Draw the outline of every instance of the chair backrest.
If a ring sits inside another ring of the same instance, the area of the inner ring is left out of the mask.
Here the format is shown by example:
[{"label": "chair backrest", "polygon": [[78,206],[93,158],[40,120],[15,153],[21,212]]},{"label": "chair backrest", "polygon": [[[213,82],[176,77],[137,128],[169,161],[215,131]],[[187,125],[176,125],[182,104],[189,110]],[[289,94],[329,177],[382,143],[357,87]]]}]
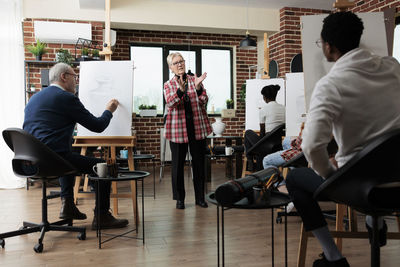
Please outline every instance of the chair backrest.
[{"label": "chair backrest", "polygon": [[400,209],[400,174],[397,168],[400,164],[400,153],[396,152],[400,145],[400,128],[382,135],[372,140],[348,162],[324,182],[317,190],[313,196],[318,199],[328,199],[351,206],[360,211],[367,214],[371,213],[376,214],[380,212],[384,213],[396,209]]},{"label": "chair backrest", "polygon": [[282,136],[284,136],[285,126],[284,122],[273,129],[273,130],[269,132],[261,139],[249,149],[246,152],[247,155],[250,155],[254,153],[254,151],[258,146],[263,145],[263,155],[260,156],[264,156],[271,153],[282,149]]},{"label": "chair backrest", "polygon": [[8,128],[2,132],[4,140],[10,148],[10,149],[14,151],[14,157],[12,161],[13,170],[16,175],[20,177],[45,178],[56,178],[60,176],[77,173],[77,170],[68,162],[37,139],[23,130],[18,128]]}]

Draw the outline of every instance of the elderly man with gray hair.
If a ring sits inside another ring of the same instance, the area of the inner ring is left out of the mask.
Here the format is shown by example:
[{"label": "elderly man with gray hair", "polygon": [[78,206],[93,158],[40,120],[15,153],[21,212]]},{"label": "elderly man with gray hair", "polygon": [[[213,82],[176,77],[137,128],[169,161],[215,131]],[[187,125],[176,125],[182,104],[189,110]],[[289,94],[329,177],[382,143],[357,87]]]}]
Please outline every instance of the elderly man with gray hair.
[{"label": "elderly man with gray hair", "polygon": [[[51,85],[32,96],[25,109],[25,115],[23,128],[65,159],[83,173],[92,173],[92,167],[96,164],[103,161],[102,159],[86,157],[72,152],[72,138],[76,122],[90,130],[96,132],[101,132],[105,130],[109,124],[114,112],[120,103],[115,99],[111,99],[107,104],[103,113],[100,117],[96,117],[87,110],[76,95],[76,84],[79,76],[74,71],[72,67],[63,63],[58,63],[50,69],[49,76]],[[95,230],[98,224],[103,229],[110,228],[118,228],[125,227],[129,222],[125,219],[117,219],[113,217],[109,211],[110,205],[110,182],[103,182],[99,185],[101,194],[99,201],[96,195],[96,201],[95,214],[100,203],[101,221],[97,224],[96,215],[93,220],[92,227]],[[78,210],[73,201],[73,188],[75,181],[75,177],[71,175],[60,177],[62,207],[59,216],[62,219],[72,219],[81,220],[86,219],[86,215]]]}]

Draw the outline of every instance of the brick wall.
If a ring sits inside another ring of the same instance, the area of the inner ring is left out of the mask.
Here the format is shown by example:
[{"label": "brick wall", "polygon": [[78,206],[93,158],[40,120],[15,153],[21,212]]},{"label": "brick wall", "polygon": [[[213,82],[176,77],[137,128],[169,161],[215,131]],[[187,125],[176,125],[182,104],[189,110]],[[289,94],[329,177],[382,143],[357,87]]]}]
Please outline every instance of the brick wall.
[{"label": "brick wall", "polygon": [[[104,28],[104,22],[75,21],[71,20],[37,19],[25,19],[23,22],[23,27],[24,43],[25,47],[32,44],[36,42],[34,34],[34,21],[54,21],[58,22],[81,23],[90,23],[92,26],[92,39],[101,43],[103,39],[102,29]],[[36,88],[36,90],[40,90],[41,86],[41,69],[48,69],[54,64],[43,64],[41,63],[37,64],[33,63],[29,65],[29,76],[26,77],[26,83],[28,87],[32,83]],[[69,51],[72,56],[75,56],[75,44],[61,44],[53,43],[51,44],[47,44],[47,53],[42,56],[42,61],[55,61],[57,51],[62,48]],[[25,48],[25,60],[35,60],[35,56],[32,54]],[[80,56],[81,51],[77,51],[77,56]]]},{"label": "brick wall", "polygon": [[[238,46],[240,41],[245,36],[237,35],[194,33],[190,34],[190,39],[187,38],[188,34],[181,32],[148,31],[138,30],[129,30],[115,29],[117,32],[117,40],[112,59],[115,60],[129,60],[130,53],[129,52],[131,43],[158,44],[178,45],[187,44],[201,46]],[[163,122],[162,118],[147,118],[135,117],[133,120],[133,126],[136,130],[138,143],[136,148],[143,153],[155,154],[158,160],[160,155],[159,138],[158,128],[163,127]],[[234,81],[234,94],[239,98],[241,86],[248,77],[248,67],[257,64],[257,51],[253,51],[238,49],[236,51],[236,81]],[[223,120],[226,124],[226,129],[223,135],[243,135],[245,116],[245,108],[244,104],[238,101],[236,104],[236,118],[224,118]],[[211,123],[215,122],[214,118],[210,118]]]},{"label": "brick wall", "polygon": [[[331,11],[325,10],[285,7],[280,10],[280,31],[274,34],[269,37],[270,53],[270,59],[274,59],[278,62],[279,70],[279,76],[284,77],[287,72],[290,72],[290,64],[291,60],[296,54],[301,53],[301,35],[299,26],[300,22],[300,16],[309,15],[328,13]],[[354,12],[373,12],[382,11],[385,9],[395,7],[397,12],[400,10],[400,1],[396,0],[356,0],[354,8],[350,10]]]},{"label": "brick wall", "polygon": [[[175,44],[180,45],[184,44],[212,46],[238,46],[240,41],[245,36],[239,35],[209,34],[197,33],[192,33],[189,41],[187,38],[188,33],[176,32],[146,31],[114,29],[117,31],[117,42],[112,56],[112,60],[129,60],[130,50],[130,43],[134,42],[139,43]],[[144,153],[155,154],[158,160],[160,157],[159,134],[158,129],[163,126],[163,119],[159,117],[155,118],[142,118],[133,115],[133,126],[136,131],[137,137],[137,149]],[[257,64],[257,51],[252,51],[236,49],[236,79],[233,86],[234,92],[239,100],[241,86],[248,77],[248,67]],[[244,129],[245,113],[245,105],[241,102],[236,102],[236,118],[223,118],[226,125],[225,135],[241,135]],[[50,68],[52,64],[31,64],[29,77],[30,83],[40,89],[40,70]],[[69,50],[72,55],[74,55],[74,45],[64,44],[48,44],[48,53],[43,56],[42,61],[54,61],[57,50],[61,48]],[[32,44],[35,40],[34,36],[33,19],[27,19],[23,22],[24,34],[24,45]],[[52,20],[47,21],[54,21],[92,23],[92,35],[94,40],[102,41],[102,36],[103,22]],[[32,54],[26,51],[25,56],[25,60],[34,60],[35,58]],[[215,122],[214,118],[210,118],[211,123]]]},{"label": "brick wall", "polygon": [[290,63],[292,59],[296,54],[301,53],[302,46],[301,45],[300,18],[300,16],[327,13],[330,11],[323,10],[303,8],[299,8],[285,7],[280,10],[280,31],[274,34],[269,38],[270,52],[270,60],[274,59],[278,63],[279,73],[278,72],[279,77],[285,77],[286,73],[290,72]]}]

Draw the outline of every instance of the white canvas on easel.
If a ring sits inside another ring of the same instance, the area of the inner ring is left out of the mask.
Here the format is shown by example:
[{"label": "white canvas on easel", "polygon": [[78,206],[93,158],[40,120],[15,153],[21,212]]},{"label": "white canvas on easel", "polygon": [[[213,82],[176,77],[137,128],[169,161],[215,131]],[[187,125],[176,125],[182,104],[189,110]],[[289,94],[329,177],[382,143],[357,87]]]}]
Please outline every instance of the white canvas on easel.
[{"label": "white canvas on easel", "polygon": [[131,136],[133,89],[133,61],[91,61],[89,62],[81,62],[80,69],[79,98],[86,108],[96,117],[101,116],[105,109],[108,102],[114,98],[119,101],[119,105],[117,109],[114,113],[110,123],[106,130],[101,133],[95,133],[78,124],[78,136]]},{"label": "white canvas on easel", "polygon": [[286,136],[298,136],[300,131],[301,123],[305,121],[305,108],[304,85],[304,73],[286,73],[286,132]]},{"label": "white canvas on easel", "polygon": [[[306,110],[308,111],[311,95],[315,85],[318,80],[328,73],[333,64],[326,61],[321,48],[317,47],[316,42],[319,39],[323,23],[323,19],[328,15],[319,15],[301,16],[301,34],[302,44],[303,64],[304,76],[305,92]],[[360,48],[365,48],[369,50],[373,53],[382,56],[388,56],[386,33],[385,29],[384,16],[384,12],[376,12],[372,13],[356,13],[363,20],[364,28],[360,43]]]},{"label": "white canvas on easel", "polygon": [[277,85],[281,86],[276,99],[276,102],[280,104],[285,105],[285,83],[284,79],[278,78],[274,79],[254,79],[246,80],[246,99],[245,122],[245,129],[258,130],[260,130],[259,114],[259,110],[266,105],[266,104],[261,93],[262,87],[269,85]]}]

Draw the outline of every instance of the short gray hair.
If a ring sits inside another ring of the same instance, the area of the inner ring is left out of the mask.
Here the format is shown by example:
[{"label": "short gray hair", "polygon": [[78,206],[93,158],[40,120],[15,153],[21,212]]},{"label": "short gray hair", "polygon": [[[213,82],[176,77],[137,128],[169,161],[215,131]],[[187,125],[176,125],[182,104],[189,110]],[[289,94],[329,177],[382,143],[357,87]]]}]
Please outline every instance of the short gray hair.
[{"label": "short gray hair", "polygon": [[176,53],[172,53],[167,56],[167,62],[169,66],[172,64],[173,57],[174,58],[178,56],[179,56],[183,59],[184,59],[182,55],[178,52],[174,52]]},{"label": "short gray hair", "polygon": [[71,68],[68,64],[62,63],[58,63],[52,67],[49,72],[49,82],[52,83],[59,81],[60,81],[60,77],[62,73],[66,73]]}]

